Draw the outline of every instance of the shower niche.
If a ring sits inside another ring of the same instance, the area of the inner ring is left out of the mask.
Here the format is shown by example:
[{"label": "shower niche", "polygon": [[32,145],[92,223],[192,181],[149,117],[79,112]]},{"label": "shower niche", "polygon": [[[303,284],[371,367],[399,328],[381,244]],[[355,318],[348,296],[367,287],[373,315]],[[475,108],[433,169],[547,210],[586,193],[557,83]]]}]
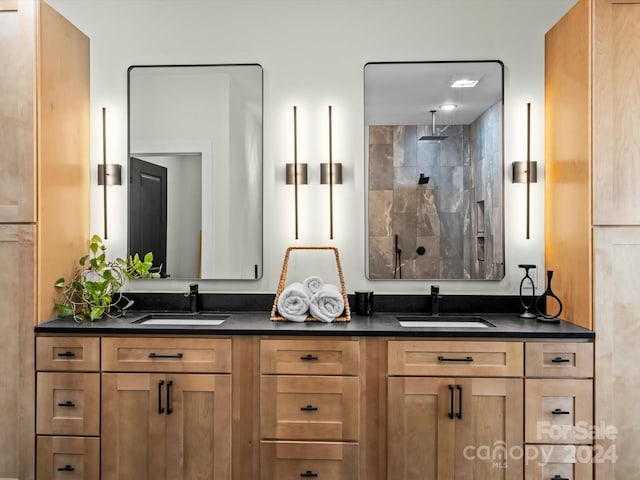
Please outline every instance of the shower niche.
[{"label": "shower niche", "polygon": [[[430,62],[370,63],[365,66],[365,122],[368,184],[367,193],[367,276],[371,279],[470,279],[500,280],[504,275],[503,185],[503,65],[496,61],[477,62]],[[453,86],[458,81],[467,82],[465,86]]]}]

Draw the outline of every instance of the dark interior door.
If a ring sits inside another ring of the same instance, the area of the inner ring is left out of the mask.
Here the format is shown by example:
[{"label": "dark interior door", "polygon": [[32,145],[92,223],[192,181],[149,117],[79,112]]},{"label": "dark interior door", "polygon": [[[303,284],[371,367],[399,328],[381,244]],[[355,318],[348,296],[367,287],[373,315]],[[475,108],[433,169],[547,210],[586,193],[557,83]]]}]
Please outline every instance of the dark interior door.
[{"label": "dark interior door", "polygon": [[130,163],[129,226],[129,251],[131,255],[138,253],[141,257],[148,252],[152,252],[154,259],[154,267],[161,267],[159,272],[162,277],[168,276],[166,270],[167,230],[167,168],[135,158],[131,156]]}]

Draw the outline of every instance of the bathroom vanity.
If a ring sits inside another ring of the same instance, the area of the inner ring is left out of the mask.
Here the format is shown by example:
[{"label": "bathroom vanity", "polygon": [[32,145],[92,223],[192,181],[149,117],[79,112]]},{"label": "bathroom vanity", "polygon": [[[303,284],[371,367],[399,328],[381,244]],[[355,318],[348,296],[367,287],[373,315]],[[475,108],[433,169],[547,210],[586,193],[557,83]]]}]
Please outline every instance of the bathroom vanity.
[{"label": "bathroom vanity", "polygon": [[[458,478],[473,469],[477,478],[534,479],[551,478],[590,479],[592,442],[580,428],[592,424],[593,332],[568,323],[546,324],[507,315],[484,315],[480,318],[440,316],[449,325],[434,327],[401,326],[396,314],[377,314],[332,324],[269,321],[268,313],[230,313],[192,319],[223,320],[212,325],[181,325],[185,315],[133,312],[125,318],[79,324],[70,319],[58,319],[36,326],[38,480],[54,478],[61,470],[85,479],[194,478],[223,479],[389,479]],[[167,321],[143,323],[145,319]],[[434,318],[422,316],[421,323]]]}]

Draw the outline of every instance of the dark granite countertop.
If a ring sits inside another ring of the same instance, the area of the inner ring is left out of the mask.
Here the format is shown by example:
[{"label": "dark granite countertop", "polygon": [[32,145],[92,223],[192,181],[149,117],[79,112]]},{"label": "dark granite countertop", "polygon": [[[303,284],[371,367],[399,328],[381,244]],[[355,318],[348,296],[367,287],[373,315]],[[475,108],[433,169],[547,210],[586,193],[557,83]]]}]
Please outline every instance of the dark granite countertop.
[{"label": "dark granite countertop", "polygon": [[[555,323],[540,322],[535,319],[523,319],[514,314],[493,314],[483,313],[478,315],[494,326],[486,328],[414,327],[408,328],[400,326],[396,316],[410,316],[416,314],[406,313],[375,313],[372,317],[352,315],[351,321],[327,323],[317,322],[307,322],[301,323],[270,320],[269,312],[228,312],[228,316],[220,326],[142,325],[136,322],[152,312],[146,311],[132,311],[120,318],[77,323],[70,317],[50,320],[35,327],[35,332],[41,334],[51,333],[60,334],[99,334],[152,335],[163,334],[192,336],[205,335],[224,335],[341,336],[366,336],[476,338],[537,339],[592,339],[596,336],[593,331],[562,321]],[[224,315],[224,312],[215,311],[215,315]],[[446,319],[448,315],[442,315],[439,319]]]}]

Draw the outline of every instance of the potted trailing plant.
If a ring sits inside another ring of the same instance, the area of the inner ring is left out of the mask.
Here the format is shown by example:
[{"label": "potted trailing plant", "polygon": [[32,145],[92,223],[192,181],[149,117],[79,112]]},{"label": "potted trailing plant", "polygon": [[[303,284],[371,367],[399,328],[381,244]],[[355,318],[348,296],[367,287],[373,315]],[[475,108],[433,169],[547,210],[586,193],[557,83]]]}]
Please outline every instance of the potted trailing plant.
[{"label": "potted trailing plant", "polygon": [[55,287],[62,290],[63,300],[54,304],[59,316],[73,316],[77,322],[86,319],[93,321],[101,318],[105,315],[115,318],[124,315],[133,302],[118,292],[127,281],[136,278],[159,278],[159,274],[152,271],[153,261],[153,256],[151,252],[145,254],[142,260],[137,253],[127,260],[118,257],[115,261],[108,261],[106,257],[106,248],[101,239],[98,235],[92,235],[89,244],[89,253],[81,257],[79,261],[81,268],[68,283],[62,277],[55,282]]}]

